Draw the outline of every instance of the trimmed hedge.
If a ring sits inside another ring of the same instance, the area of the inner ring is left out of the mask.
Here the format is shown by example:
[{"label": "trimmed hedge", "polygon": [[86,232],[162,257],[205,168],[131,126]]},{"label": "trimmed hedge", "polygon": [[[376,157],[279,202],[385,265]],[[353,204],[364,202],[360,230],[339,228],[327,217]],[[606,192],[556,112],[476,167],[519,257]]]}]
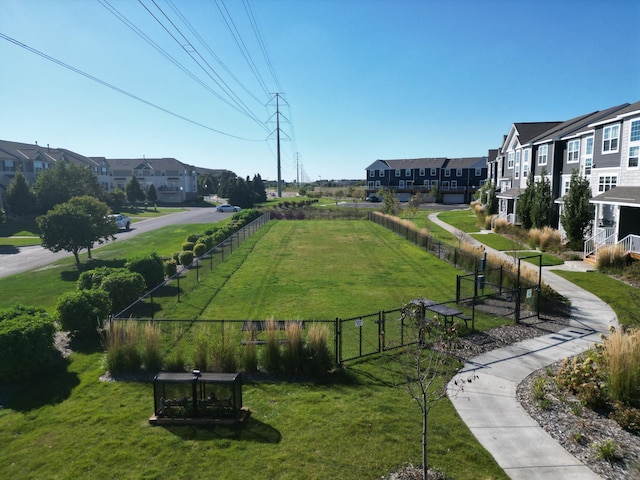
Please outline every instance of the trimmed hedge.
[{"label": "trimmed hedge", "polygon": [[163,260],[155,251],[149,255],[137,257],[126,262],[125,266],[129,271],[141,274],[145,280],[146,288],[150,290],[164,281],[164,267]]},{"label": "trimmed hedge", "polygon": [[0,313],[0,383],[17,382],[21,381],[46,367],[53,357],[55,327],[53,318],[43,308],[29,307],[17,305]]}]

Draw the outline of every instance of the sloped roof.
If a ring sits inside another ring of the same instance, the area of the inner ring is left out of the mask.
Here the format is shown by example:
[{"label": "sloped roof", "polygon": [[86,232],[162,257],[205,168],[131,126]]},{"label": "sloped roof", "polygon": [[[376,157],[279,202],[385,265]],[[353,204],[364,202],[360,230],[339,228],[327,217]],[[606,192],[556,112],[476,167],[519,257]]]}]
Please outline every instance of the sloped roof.
[{"label": "sloped roof", "polygon": [[445,164],[448,158],[428,158],[406,159],[379,160],[384,163],[391,169],[404,169],[427,168],[442,168]]},{"label": "sloped roof", "polygon": [[78,163],[85,165],[93,165],[96,163],[89,158],[66,149],[54,148],[41,146],[37,144],[30,144],[0,140],[0,149],[5,155],[12,156],[18,160],[36,160],[40,159],[51,162],[55,162],[65,158],[74,160]]},{"label": "sloped roof", "polygon": [[456,158],[448,159],[446,166],[446,168],[487,168],[487,157],[469,157],[467,158]]},{"label": "sloped roof", "polygon": [[619,110],[628,105],[627,103],[601,111],[597,111],[582,115],[563,122],[554,128],[533,139],[531,143],[544,143],[554,141],[583,129],[590,124]]},{"label": "sloped roof", "polygon": [[518,133],[518,138],[521,145],[528,143],[535,138],[547,131],[556,127],[563,122],[557,121],[553,121],[551,122],[536,122],[514,123],[514,126]]},{"label": "sloped roof", "polygon": [[144,169],[161,170],[179,170],[194,169],[173,158],[167,158],[121,159],[113,159],[105,158],[104,160],[111,170],[140,170]]},{"label": "sloped roof", "polygon": [[605,116],[594,122],[589,125],[591,127],[611,121],[617,120],[632,112],[640,111],[640,101],[632,104],[627,104],[622,108],[616,111],[611,112],[609,115]]},{"label": "sloped roof", "polygon": [[524,189],[518,188],[510,188],[512,189],[508,189],[503,192],[497,192],[496,195],[497,198],[501,198],[512,199],[519,198],[520,194],[524,191]]},{"label": "sloped roof", "polygon": [[590,203],[606,204],[611,204],[625,206],[640,207],[640,186],[633,187],[631,186],[617,186],[591,199],[590,198]]}]

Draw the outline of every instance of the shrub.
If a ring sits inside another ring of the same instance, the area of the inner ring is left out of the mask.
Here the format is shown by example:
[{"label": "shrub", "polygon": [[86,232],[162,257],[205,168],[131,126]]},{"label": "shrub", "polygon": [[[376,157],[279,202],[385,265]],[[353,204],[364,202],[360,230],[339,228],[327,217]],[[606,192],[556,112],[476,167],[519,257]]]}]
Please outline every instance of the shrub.
[{"label": "shrub", "polygon": [[142,358],[138,350],[139,330],[137,322],[131,321],[123,321],[112,324],[110,328],[106,330],[104,342],[107,353],[106,358],[107,368],[112,374],[136,372],[140,369]]},{"label": "shrub", "polygon": [[242,354],[242,366],[244,371],[248,373],[255,372],[258,370],[258,358],[256,346],[255,344],[246,344],[243,349]]},{"label": "shrub", "polygon": [[180,264],[180,256],[182,253],[182,251],[178,251],[180,252],[174,252],[171,257],[176,263],[176,264]]},{"label": "shrub", "polygon": [[600,460],[605,460],[610,462],[614,461],[617,457],[618,452],[618,446],[612,439],[608,439],[602,443],[596,443],[592,446],[596,449],[596,458]]},{"label": "shrub", "polygon": [[576,394],[580,400],[592,408],[598,409],[606,405],[607,396],[606,389],[606,373],[603,367],[603,354],[601,346],[596,346],[586,352],[571,359],[565,359],[562,364],[557,376],[558,384]]},{"label": "shrub", "polygon": [[196,243],[193,250],[195,257],[201,257],[206,253],[207,249],[206,245],[203,243]]},{"label": "shrub", "polygon": [[509,224],[507,220],[502,218],[499,218],[495,220],[494,225],[494,229],[495,233],[503,233],[507,231],[508,230],[508,226]]},{"label": "shrub", "polygon": [[20,381],[45,368],[52,358],[54,351],[54,339],[55,329],[54,320],[43,308],[29,307],[17,305],[0,313],[0,383]]},{"label": "shrub", "polygon": [[156,253],[154,252],[149,255],[137,257],[128,261],[125,266],[129,271],[141,274],[145,281],[146,288],[151,289],[164,281],[164,267],[162,258]]},{"label": "shrub", "polygon": [[531,229],[528,234],[529,238],[529,243],[543,251],[557,249],[561,246],[562,240],[560,232],[552,228],[546,226],[541,229],[535,228]]},{"label": "shrub", "polygon": [[194,259],[194,255],[192,251],[184,251],[180,253],[179,259],[179,263],[184,266],[188,266],[192,263]]},{"label": "shrub", "polygon": [[77,287],[79,290],[96,288],[99,288],[104,278],[114,273],[118,273],[127,272],[128,270],[124,268],[110,267],[98,267],[81,273],[77,282]]},{"label": "shrub", "polygon": [[99,289],[90,289],[64,293],[59,298],[56,305],[57,316],[63,330],[68,330],[74,335],[80,337],[85,337],[96,333],[96,329],[102,327],[104,319],[108,316],[111,311],[111,301],[108,294],[104,291]]},{"label": "shrub", "polygon": [[175,260],[171,259],[172,260],[166,260],[164,263],[164,270],[166,277],[170,277],[176,274],[177,272],[177,263]]},{"label": "shrub", "polygon": [[610,418],[617,422],[623,429],[633,434],[638,435],[640,434],[640,409],[625,405],[621,402],[614,402],[614,409],[610,414]]},{"label": "shrub", "polygon": [[107,292],[111,300],[112,311],[117,313],[133,303],[145,292],[145,282],[143,277],[139,273],[129,272],[123,272],[121,273],[114,273],[104,278],[100,286],[103,290]]},{"label": "shrub", "polygon": [[178,325],[174,327],[174,347],[166,362],[166,369],[171,372],[183,372],[185,369],[185,363],[183,354],[182,347],[180,340],[182,336],[182,328]]},{"label": "shrub", "polygon": [[210,228],[205,230],[205,235],[207,236],[211,236],[213,234],[214,230],[213,228]]},{"label": "shrub", "polygon": [[200,233],[192,233],[187,236],[186,242],[195,243],[197,242],[198,238],[199,238],[203,235]]},{"label": "shrub", "polygon": [[196,243],[192,242],[186,241],[188,242],[183,242],[182,247],[182,251],[193,251],[195,244]]},{"label": "shrub", "polygon": [[142,362],[146,370],[152,372],[159,371],[162,366],[161,341],[161,330],[159,325],[151,322],[148,322],[144,328],[145,348],[142,357]]}]

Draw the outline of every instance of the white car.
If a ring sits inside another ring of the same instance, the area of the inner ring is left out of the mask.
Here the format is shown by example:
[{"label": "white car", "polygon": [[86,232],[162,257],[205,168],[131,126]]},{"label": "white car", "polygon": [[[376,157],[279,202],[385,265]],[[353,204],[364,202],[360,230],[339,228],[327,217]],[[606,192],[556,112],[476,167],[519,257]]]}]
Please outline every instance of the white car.
[{"label": "white car", "polygon": [[237,206],[233,206],[229,204],[223,204],[216,207],[216,211],[219,212],[238,212],[242,209],[241,208]]}]

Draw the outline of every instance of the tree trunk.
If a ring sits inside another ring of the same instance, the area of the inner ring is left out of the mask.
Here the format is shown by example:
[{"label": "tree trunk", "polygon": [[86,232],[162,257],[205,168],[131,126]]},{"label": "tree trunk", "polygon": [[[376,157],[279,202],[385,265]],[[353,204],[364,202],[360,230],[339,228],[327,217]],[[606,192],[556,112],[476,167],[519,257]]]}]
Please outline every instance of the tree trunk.
[{"label": "tree trunk", "polygon": [[422,452],[423,474],[423,480],[428,480],[428,473],[427,450],[427,421],[428,417],[427,400],[427,395],[425,390],[423,393],[423,408],[422,443]]}]

